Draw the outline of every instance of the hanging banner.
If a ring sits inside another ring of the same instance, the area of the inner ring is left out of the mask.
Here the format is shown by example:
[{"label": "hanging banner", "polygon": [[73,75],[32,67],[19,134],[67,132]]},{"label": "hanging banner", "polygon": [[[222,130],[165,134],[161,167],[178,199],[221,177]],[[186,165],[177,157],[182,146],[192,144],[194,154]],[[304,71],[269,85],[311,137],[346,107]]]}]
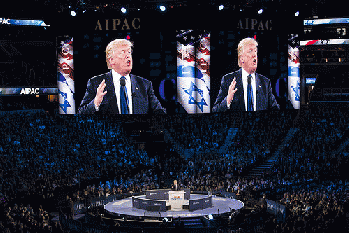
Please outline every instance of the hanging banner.
[{"label": "hanging banner", "polygon": [[289,39],[288,52],[288,99],[292,104],[294,109],[300,109],[300,65],[299,54],[298,43],[299,45],[298,39],[298,35],[291,34]]},{"label": "hanging banner", "polygon": [[57,73],[57,79],[59,102],[59,114],[76,114],[75,105],[75,101],[74,96],[75,92],[74,75],[73,50],[73,38],[64,37],[58,40],[59,46],[58,52]]},{"label": "hanging banner", "polygon": [[210,33],[198,33],[193,30],[181,30],[177,37],[177,97],[178,101],[189,114],[200,113],[210,113],[210,73],[209,69],[210,65]]},{"label": "hanging banner", "polygon": [[[198,101],[199,100],[201,99],[202,104],[198,105],[200,110],[196,113],[210,113],[210,108],[211,110],[210,103],[210,34],[207,35],[200,39],[198,43],[198,47],[196,49],[196,67],[198,72],[196,77],[197,77],[196,81],[197,79],[196,86],[197,84],[199,90],[202,90],[202,96],[199,92],[199,96],[197,96]],[[206,103],[207,105],[203,104]]]}]

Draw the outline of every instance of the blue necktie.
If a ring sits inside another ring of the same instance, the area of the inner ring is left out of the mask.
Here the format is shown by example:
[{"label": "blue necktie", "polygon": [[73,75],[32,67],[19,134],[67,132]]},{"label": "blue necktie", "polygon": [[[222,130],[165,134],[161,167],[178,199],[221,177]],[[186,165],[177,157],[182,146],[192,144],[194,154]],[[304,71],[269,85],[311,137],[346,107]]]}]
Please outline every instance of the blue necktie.
[{"label": "blue necktie", "polygon": [[253,91],[251,83],[251,79],[252,77],[249,73],[248,78],[247,95],[247,111],[254,111],[253,104]]},{"label": "blue necktie", "polygon": [[121,114],[129,114],[128,101],[127,95],[127,91],[125,78],[123,75],[120,80],[120,100]]}]

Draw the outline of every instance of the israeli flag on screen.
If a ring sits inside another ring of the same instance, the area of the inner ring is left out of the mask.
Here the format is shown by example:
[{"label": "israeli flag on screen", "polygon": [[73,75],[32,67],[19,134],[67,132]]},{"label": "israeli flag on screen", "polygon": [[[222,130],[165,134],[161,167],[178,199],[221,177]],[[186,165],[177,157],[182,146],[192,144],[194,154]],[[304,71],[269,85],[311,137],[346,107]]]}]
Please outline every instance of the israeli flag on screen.
[{"label": "israeli flag on screen", "polygon": [[291,102],[295,110],[300,108],[300,72],[299,49],[297,48],[293,48],[289,45],[288,52],[288,98],[290,102]]},{"label": "israeli flag on screen", "polygon": [[71,39],[66,39],[62,40],[60,44],[60,48],[58,52],[57,73],[58,96],[59,98],[59,114],[76,114],[75,107],[75,99],[74,97],[75,93],[74,74],[73,51],[73,38],[69,38]]},{"label": "israeli flag on screen", "polygon": [[210,52],[209,37],[205,37],[198,41],[197,45],[189,44],[185,45],[178,42],[177,45],[177,97],[178,101],[189,114],[200,113],[210,113],[210,76],[209,72],[210,56]]}]

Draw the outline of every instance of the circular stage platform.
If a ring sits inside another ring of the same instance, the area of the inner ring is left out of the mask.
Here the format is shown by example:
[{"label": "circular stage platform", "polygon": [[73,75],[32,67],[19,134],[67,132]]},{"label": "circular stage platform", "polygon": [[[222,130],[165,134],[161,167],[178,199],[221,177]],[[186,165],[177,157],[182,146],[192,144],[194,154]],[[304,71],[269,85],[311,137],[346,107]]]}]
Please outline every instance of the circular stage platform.
[{"label": "circular stage platform", "polygon": [[[188,209],[174,210],[170,210],[157,212],[134,208],[132,205],[132,197],[108,203],[104,207],[106,211],[116,214],[121,215],[125,215],[139,217],[153,217],[182,218],[189,218],[195,217],[206,216],[212,214],[221,214],[229,212],[233,210],[237,210],[243,208],[244,203],[240,201],[235,199],[227,198],[212,196],[212,207],[207,208],[198,210],[190,211]],[[207,197],[207,195],[195,194],[190,194],[190,200],[198,200]],[[140,196],[137,196],[137,198],[145,198],[145,194]]]}]

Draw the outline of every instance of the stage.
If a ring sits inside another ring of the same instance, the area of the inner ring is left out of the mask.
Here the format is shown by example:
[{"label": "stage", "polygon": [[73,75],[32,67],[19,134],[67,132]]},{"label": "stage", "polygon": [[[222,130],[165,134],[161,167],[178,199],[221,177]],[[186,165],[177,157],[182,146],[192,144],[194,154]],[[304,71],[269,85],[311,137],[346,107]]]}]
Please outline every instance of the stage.
[{"label": "stage", "polygon": [[[148,211],[143,209],[139,209],[132,207],[132,197],[127,198],[108,203],[104,206],[105,210],[112,214],[133,216],[136,217],[156,217],[179,218],[188,218],[195,217],[206,216],[210,214],[216,215],[217,214],[221,214],[229,212],[233,210],[237,210],[243,208],[244,203],[240,201],[235,199],[212,196],[212,207],[207,208],[205,209],[190,211],[188,209],[174,210],[170,210],[157,212],[153,211]],[[190,194],[190,200],[198,200],[207,197],[207,195],[195,194]],[[145,198],[145,194],[140,196],[137,196],[137,198]]]}]

